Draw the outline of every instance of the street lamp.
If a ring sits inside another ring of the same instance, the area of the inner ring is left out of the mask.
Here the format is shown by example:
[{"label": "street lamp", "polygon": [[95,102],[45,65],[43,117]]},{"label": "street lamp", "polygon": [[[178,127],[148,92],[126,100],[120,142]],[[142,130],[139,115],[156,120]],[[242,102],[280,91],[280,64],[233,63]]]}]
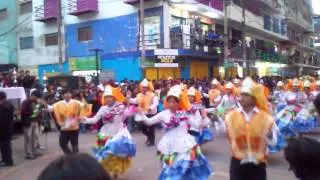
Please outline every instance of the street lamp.
[{"label": "street lamp", "polygon": [[93,49],[89,49],[89,51],[95,52],[95,57],[96,67],[97,81],[97,86],[100,82],[99,73],[100,68],[99,67],[100,62],[99,64],[99,52],[105,52],[101,49],[97,48],[91,48]]}]

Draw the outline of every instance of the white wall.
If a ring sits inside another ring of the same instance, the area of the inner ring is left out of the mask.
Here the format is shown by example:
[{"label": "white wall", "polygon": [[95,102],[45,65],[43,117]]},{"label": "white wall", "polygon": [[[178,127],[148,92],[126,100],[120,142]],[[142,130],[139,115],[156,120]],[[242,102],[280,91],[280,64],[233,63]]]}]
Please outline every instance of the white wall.
[{"label": "white wall", "polygon": [[[18,63],[20,67],[27,68],[33,67],[38,65],[59,63],[58,56],[58,46],[45,46],[45,34],[53,33],[57,32],[57,24],[55,21],[48,23],[34,21],[35,17],[33,14],[32,18],[29,18],[27,22],[22,24],[18,29],[18,36],[17,40],[18,46]],[[63,9],[63,26],[67,24],[72,24],[95,20],[108,18],[125,15],[133,13],[138,12],[139,8],[139,3],[135,6],[123,3],[121,0],[99,0],[99,12],[97,13],[85,14],[80,16],[76,16],[68,15],[68,0],[63,0],[62,5]],[[28,36],[34,36],[34,48],[30,49],[20,50],[19,43],[19,38]],[[162,2],[160,0],[156,2],[151,2],[145,3],[145,7],[148,8],[160,6]],[[33,11],[37,7],[43,5],[44,0],[33,0]],[[31,14],[27,14],[19,17],[19,22],[20,22]],[[64,43],[63,51],[63,61],[65,61],[65,44]],[[64,28],[62,28],[62,32],[64,35]],[[64,36],[63,38],[63,43],[64,41]]]},{"label": "white wall", "polygon": [[[22,24],[18,29],[18,36],[17,40],[18,44],[18,65],[23,68],[28,68],[33,67],[38,65],[47,64],[58,63],[58,46],[45,46],[45,34],[57,32],[57,23],[55,22],[46,23],[34,21],[35,17],[34,13],[31,18],[29,18],[27,22]],[[34,40],[34,49],[23,49],[21,50],[19,46],[20,42],[20,37],[26,37],[33,36]],[[33,0],[33,11],[37,7],[43,4],[43,0]],[[20,22],[31,15],[31,14],[19,15],[19,21]],[[64,53],[63,51],[63,62],[64,60]],[[63,33],[64,28],[62,28]],[[63,50],[65,49],[63,46]]]}]

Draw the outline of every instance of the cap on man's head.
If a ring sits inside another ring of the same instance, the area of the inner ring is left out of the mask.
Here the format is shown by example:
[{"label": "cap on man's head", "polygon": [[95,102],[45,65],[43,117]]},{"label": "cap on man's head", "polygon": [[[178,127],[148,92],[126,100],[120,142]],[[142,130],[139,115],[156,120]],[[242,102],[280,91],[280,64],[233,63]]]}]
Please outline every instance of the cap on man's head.
[{"label": "cap on man's head", "polygon": [[42,98],[42,93],[38,90],[34,90],[31,94],[31,96],[34,96],[38,98]]}]

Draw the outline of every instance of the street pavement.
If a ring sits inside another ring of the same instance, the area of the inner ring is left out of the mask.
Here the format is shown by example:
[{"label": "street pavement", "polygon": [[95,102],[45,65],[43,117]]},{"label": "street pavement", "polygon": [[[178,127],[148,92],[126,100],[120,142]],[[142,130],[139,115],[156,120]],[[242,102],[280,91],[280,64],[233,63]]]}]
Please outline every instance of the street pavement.
[{"label": "street pavement", "polygon": [[[15,163],[15,167],[5,168],[0,168],[0,180],[35,180],[42,170],[52,161],[61,155],[62,155],[58,142],[58,133],[53,132],[48,134],[47,138],[45,138],[45,135],[41,135],[41,143],[47,147],[44,151],[44,155],[34,160],[25,160],[24,157],[25,157],[23,147],[23,136],[20,136],[13,141],[13,156]],[[133,161],[133,165],[127,173],[120,177],[121,180],[156,180],[160,171],[160,164],[156,156],[156,147],[148,147],[144,146],[145,138],[140,132],[132,133],[137,146],[137,154]],[[230,152],[228,140],[224,135],[217,136],[214,141],[206,144],[202,148],[202,150],[207,157],[214,168],[215,174],[209,179],[220,180],[229,180],[228,170],[230,158]],[[295,179],[292,173],[288,171],[288,165],[284,159],[282,153],[278,153],[274,154],[271,154],[269,158],[268,169],[268,180],[293,180]],[[95,140],[95,134],[92,133],[80,134],[79,144],[80,142],[80,151],[86,153],[91,153],[91,149]],[[162,137],[163,132],[159,131],[157,133],[157,140]]]}]

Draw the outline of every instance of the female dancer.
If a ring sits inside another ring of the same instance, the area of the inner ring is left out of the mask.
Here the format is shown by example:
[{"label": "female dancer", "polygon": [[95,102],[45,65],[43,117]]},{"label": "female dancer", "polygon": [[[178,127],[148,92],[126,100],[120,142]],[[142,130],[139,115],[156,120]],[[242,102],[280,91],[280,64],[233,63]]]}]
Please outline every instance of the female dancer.
[{"label": "female dancer", "polygon": [[126,126],[125,121],[126,118],[129,114],[129,112],[122,103],[125,99],[125,98],[119,89],[107,86],[104,91],[104,101],[106,105],[101,107],[97,114],[92,118],[85,118],[83,122],[89,124],[93,124],[97,123],[101,118],[104,124],[98,133],[97,138],[95,153],[96,157],[101,163],[108,173],[110,173],[116,180],[119,174],[120,175],[126,172],[126,171],[130,166],[132,157],[134,157],[136,152],[136,148],[131,136]]},{"label": "female dancer", "polygon": [[202,153],[200,148],[197,144],[194,137],[188,133],[188,125],[192,123],[189,118],[187,111],[190,107],[186,90],[183,91],[181,85],[176,85],[169,89],[166,100],[168,108],[151,118],[147,118],[145,115],[138,113],[136,116],[136,121],[141,121],[147,125],[151,125],[161,123],[167,131],[158,144],[158,155],[162,164],[162,170],[158,179],[161,180],[195,180],[193,179],[202,180],[207,180],[212,173],[212,168],[205,157]]},{"label": "female dancer", "polygon": [[202,119],[204,118],[201,115],[201,111],[204,111],[204,107],[201,102],[201,93],[198,91],[193,87],[189,88],[188,93],[189,100],[192,106],[191,110],[188,111],[189,115],[190,121],[193,121],[194,126],[190,126],[190,128],[189,133],[195,137],[198,144],[201,145],[209,141],[213,141],[213,136],[212,132],[208,128],[210,124],[210,119],[206,117],[206,118]]}]

